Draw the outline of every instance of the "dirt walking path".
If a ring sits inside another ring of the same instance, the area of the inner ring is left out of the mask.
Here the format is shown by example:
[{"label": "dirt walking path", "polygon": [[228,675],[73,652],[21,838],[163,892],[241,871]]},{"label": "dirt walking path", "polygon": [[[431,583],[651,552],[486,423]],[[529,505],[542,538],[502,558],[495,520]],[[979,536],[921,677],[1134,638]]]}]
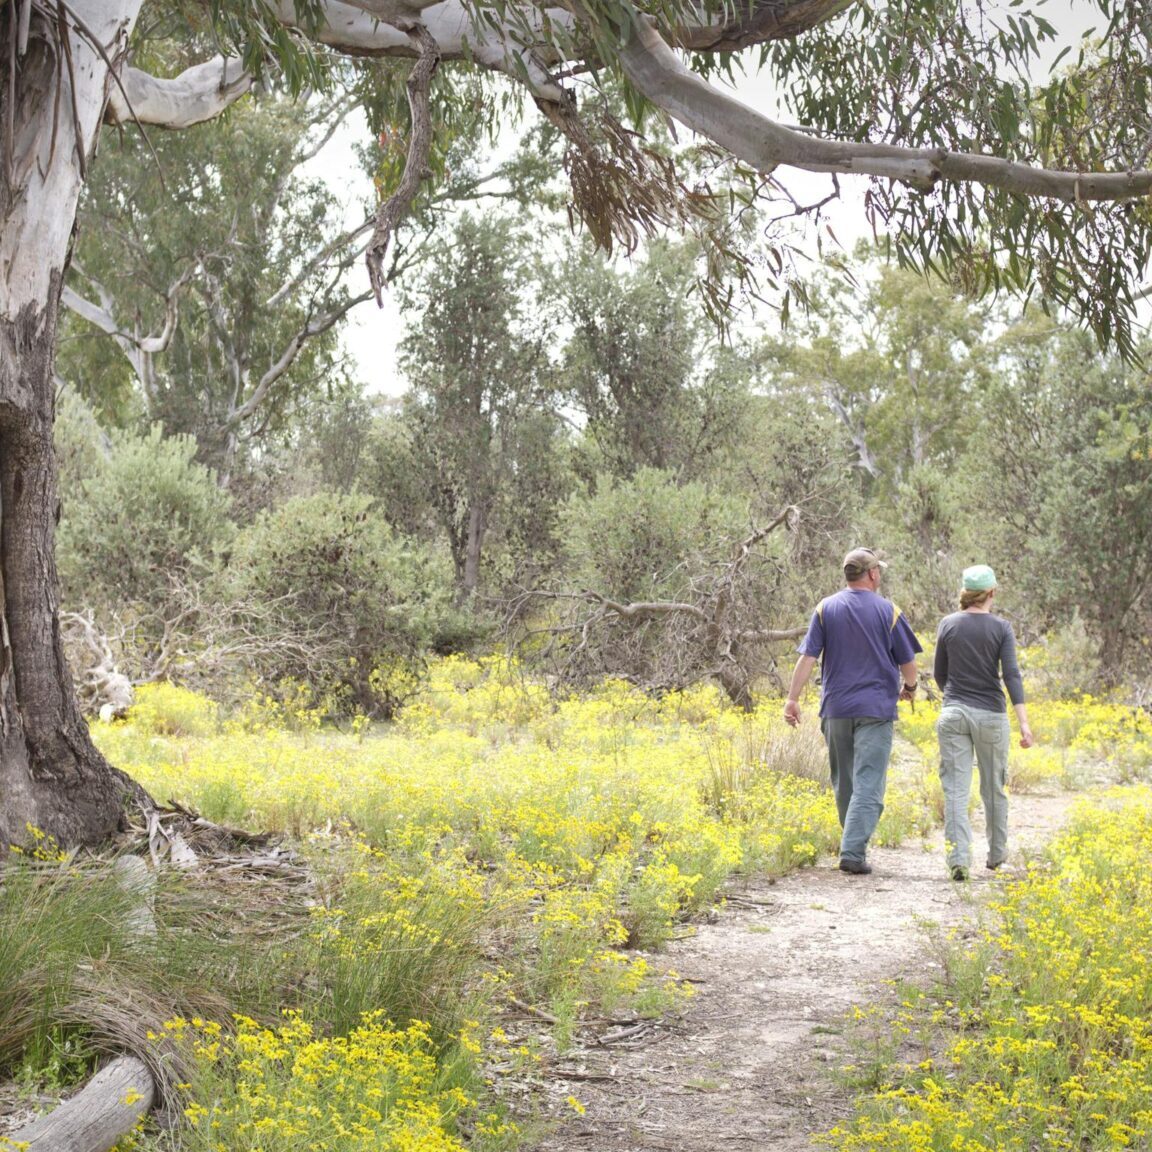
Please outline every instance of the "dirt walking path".
[{"label": "dirt walking path", "polygon": [[[838,871],[834,858],[771,883],[760,881],[735,889],[717,921],[674,943],[657,961],[691,982],[697,991],[679,1020],[621,1028],[602,1035],[561,1062],[549,1086],[556,1126],[535,1145],[536,1152],[723,1152],[729,1150],[799,1152],[810,1148],[810,1137],[850,1115],[853,1091],[830,1072],[851,1059],[844,1037],[845,1017],[852,1009],[887,1002],[893,977],[928,983],[936,966],[925,923],[947,927],[973,921],[1002,874],[975,868],[970,884],[952,882],[944,866],[941,832],[929,840],[869,852],[873,875],[853,878]],[[1074,796],[1012,797],[1010,817],[1010,864],[1017,864],[1048,841],[1062,823]],[[975,850],[984,848],[979,814],[974,818]],[[570,1094],[585,1106],[579,1115],[566,1101]]]}]

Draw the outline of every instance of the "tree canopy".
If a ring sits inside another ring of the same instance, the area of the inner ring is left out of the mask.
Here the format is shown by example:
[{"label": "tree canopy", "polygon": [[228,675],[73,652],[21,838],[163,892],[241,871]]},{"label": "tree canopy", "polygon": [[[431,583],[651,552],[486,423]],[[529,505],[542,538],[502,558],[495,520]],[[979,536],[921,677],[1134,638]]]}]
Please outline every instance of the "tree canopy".
[{"label": "tree canopy", "polygon": [[[369,93],[387,148],[381,169],[383,201],[373,245],[379,259],[425,178],[445,175],[444,157],[479,103],[489,122],[515,99],[465,79],[479,70],[499,74],[532,99],[563,136],[574,211],[600,245],[629,247],[668,224],[692,223],[712,243],[714,260],[743,263],[729,228],[733,208],[774,198],[789,203],[788,168],[830,174],[829,196],[838,195],[840,175],[870,177],[866,209],[901,262],[947,272],[974,294],[1010,288],[1069,306],[1104,339],[1132,352],[1131,318],[1149,255],[1147,140],[1149,135],[1149,22],[1145,4],[1098,0],[1068,7],[1099,18],[1080,41],[1065,42],[1042,4],[931,0],[876,6],[845,0],[761,0],[746,7],[670,0],[635,7],[617,0],[575,0],[559,5],[461,0],[362,0],[283,3],[216,6],[216,34],[229,54],[214,66],[165,82],[128,68],[108,107],[110,120],[170,125],[190,118],[192,87],[224,104],[249,76],[280,75],[296,88],[325,85],[335,55],[415,58],[404,112],[396,85],[362,68],[357,82]],[[721,82],[748,68],[771,78],[778,88],[779,115],[742,105]],[[669,118],[697,134],[702,146],[673,162],[655,129]],[[761,268],[761,277],[786,289],[786,265]],[[1056,54],[1057,68],[1045,76],[1042,61]],[[407,141],[406,163],[399,163],[399,140]],[[621,96],[632,122],[621,124]]]},{"label": "tree canopy", "polygon": [[[224,121],[158,137],[150,154],[135,132],[112,141],[94,164],[81,211],[78,237],[64,299],[75,319],[57,371],[102,407],[140,411],[145,420],[162,421],[168,431],[195,434],[202,459],[228,477],[243,461],[242,446],[273,440],[293,412],[340,375],[333,330],[346,313],[370,294],[362,276],[358,291],[342,282],[368,225],[346,229],[331,206],[332,192],[319,178],[301,176],[301,167],[338,128],[345,112],[334,97],[321,101],[292,103],[283,98],[249,102],[232,109]],[[119,351],[118,365],[97,348],[112,341]],[[111,337],[110,341],[84,339],[91,327]]]}]

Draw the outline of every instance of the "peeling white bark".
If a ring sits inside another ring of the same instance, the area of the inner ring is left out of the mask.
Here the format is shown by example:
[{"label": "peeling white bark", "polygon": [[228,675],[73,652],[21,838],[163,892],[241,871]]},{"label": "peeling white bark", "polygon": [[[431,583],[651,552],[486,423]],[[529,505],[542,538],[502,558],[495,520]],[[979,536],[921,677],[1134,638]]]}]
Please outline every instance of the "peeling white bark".
[{"label": "peeling white bark", "polygon": [[105,122],[116,126],[135,122],[173,129],[185,128],[215,118],[251,88],[253,80],[238,59],[218,56],[209,61],[189,68],[175,78],[159,79],[134,68],[125,68],[120,85],[112,88],[105,113]]},{"label": "peeling white bark", "polygon": [[[418,53],[405,29],[418,21],[432,35],[444,60],[469,59],[521,82],[526,82],[535,95],[543,99],[562,100],[566,97],[562,87],[548,75],[547,65],[558,62],[544,33],[545,25],[576,35],[580,29],[570,13],[560,8],[526,6],[520,10],[522,25],[509,22],[479,26],[470,12],[457,0],[444,0],[421,10],[417,21],[400,11],[403,5],[386,5],[395,9],[396,24],[389,24],[371,10],[380,7],[372,0],[355,3],[328,0],[324,5],[325,20],[316,37],[327,46],[356,55],[414,57]],[[285,25],[296,26],[297,20],[293,0],[272,0],[271,8]],[[530,50],[522,44],[539,32],[538,48]]]},{"label": "peeling white bark", "polygon": [[60,64],[58,73],[59,99],[51,92],[44,92],[45,106],[18,109],[15,116],[11,172],[12,195],[4,205],[0,226],[0,320],[12,322],[25,305],[45,306],[53,279],[63,267],[74,222],[87,157],[91,154],[111,81],[108,67],[94,40],[114,62],[122,58],[142,0],[73,0],[69,8],[75,19],[65,19],[71,68]]}]

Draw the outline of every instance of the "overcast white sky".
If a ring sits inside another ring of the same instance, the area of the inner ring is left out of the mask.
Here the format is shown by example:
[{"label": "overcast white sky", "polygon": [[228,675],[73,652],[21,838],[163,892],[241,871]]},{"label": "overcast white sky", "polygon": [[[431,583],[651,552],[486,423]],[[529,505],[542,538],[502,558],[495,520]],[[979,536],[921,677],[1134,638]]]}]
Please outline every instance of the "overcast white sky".
[{"label": "overcast white sky", "polygon": [[[383,311],[370,301],[360,306],[351,315],[345,330],[344,345],[371,392],[397,396],[407,387],[397,367],[397,347],[404,325],[393,296],[386,295]],[[353,133],[332,142],[317,161],[334,189],[349,206],[350,219],[371,192],[368,182],[361,172],[352,149]],[[1099,10],[1087,0],[1040,0],[1040,10],[1061,34],[1061,44],[1052,48],[1042,66],[1046,69],[1066,42],[1075,45],[1088,29],[1099,26]],[[862,178],[840,178],[841,200],[825,215],[841,244],[848,248],[867,230],[861,201],[868,182]],[[778,102],[768,76],[746,76],[735,88],[737,96],[753,107],[777,114]],[[787,184],[793,195],[800,196],[810,191],[813,203],[830,191],[829,178],[793,170],[787,173]],[[352,273],[366,280],[366,274],[361,267]],[[1008,2],[997,5],[1008,10]]]}]

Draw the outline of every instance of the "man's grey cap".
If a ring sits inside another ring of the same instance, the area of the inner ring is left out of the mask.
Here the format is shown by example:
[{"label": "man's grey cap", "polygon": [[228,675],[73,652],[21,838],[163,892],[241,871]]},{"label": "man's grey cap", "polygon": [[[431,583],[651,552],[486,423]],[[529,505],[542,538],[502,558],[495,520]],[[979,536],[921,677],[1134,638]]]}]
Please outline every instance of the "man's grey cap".
[{"label": "man's grey cap", "polygon": [[886,555],[883,551],[866,548],[855,548],[846,554],[843,563],[844,574],[848,581],[855,581],[861,579],[870,570],[877,567],[882,570],[887,568]]}]

